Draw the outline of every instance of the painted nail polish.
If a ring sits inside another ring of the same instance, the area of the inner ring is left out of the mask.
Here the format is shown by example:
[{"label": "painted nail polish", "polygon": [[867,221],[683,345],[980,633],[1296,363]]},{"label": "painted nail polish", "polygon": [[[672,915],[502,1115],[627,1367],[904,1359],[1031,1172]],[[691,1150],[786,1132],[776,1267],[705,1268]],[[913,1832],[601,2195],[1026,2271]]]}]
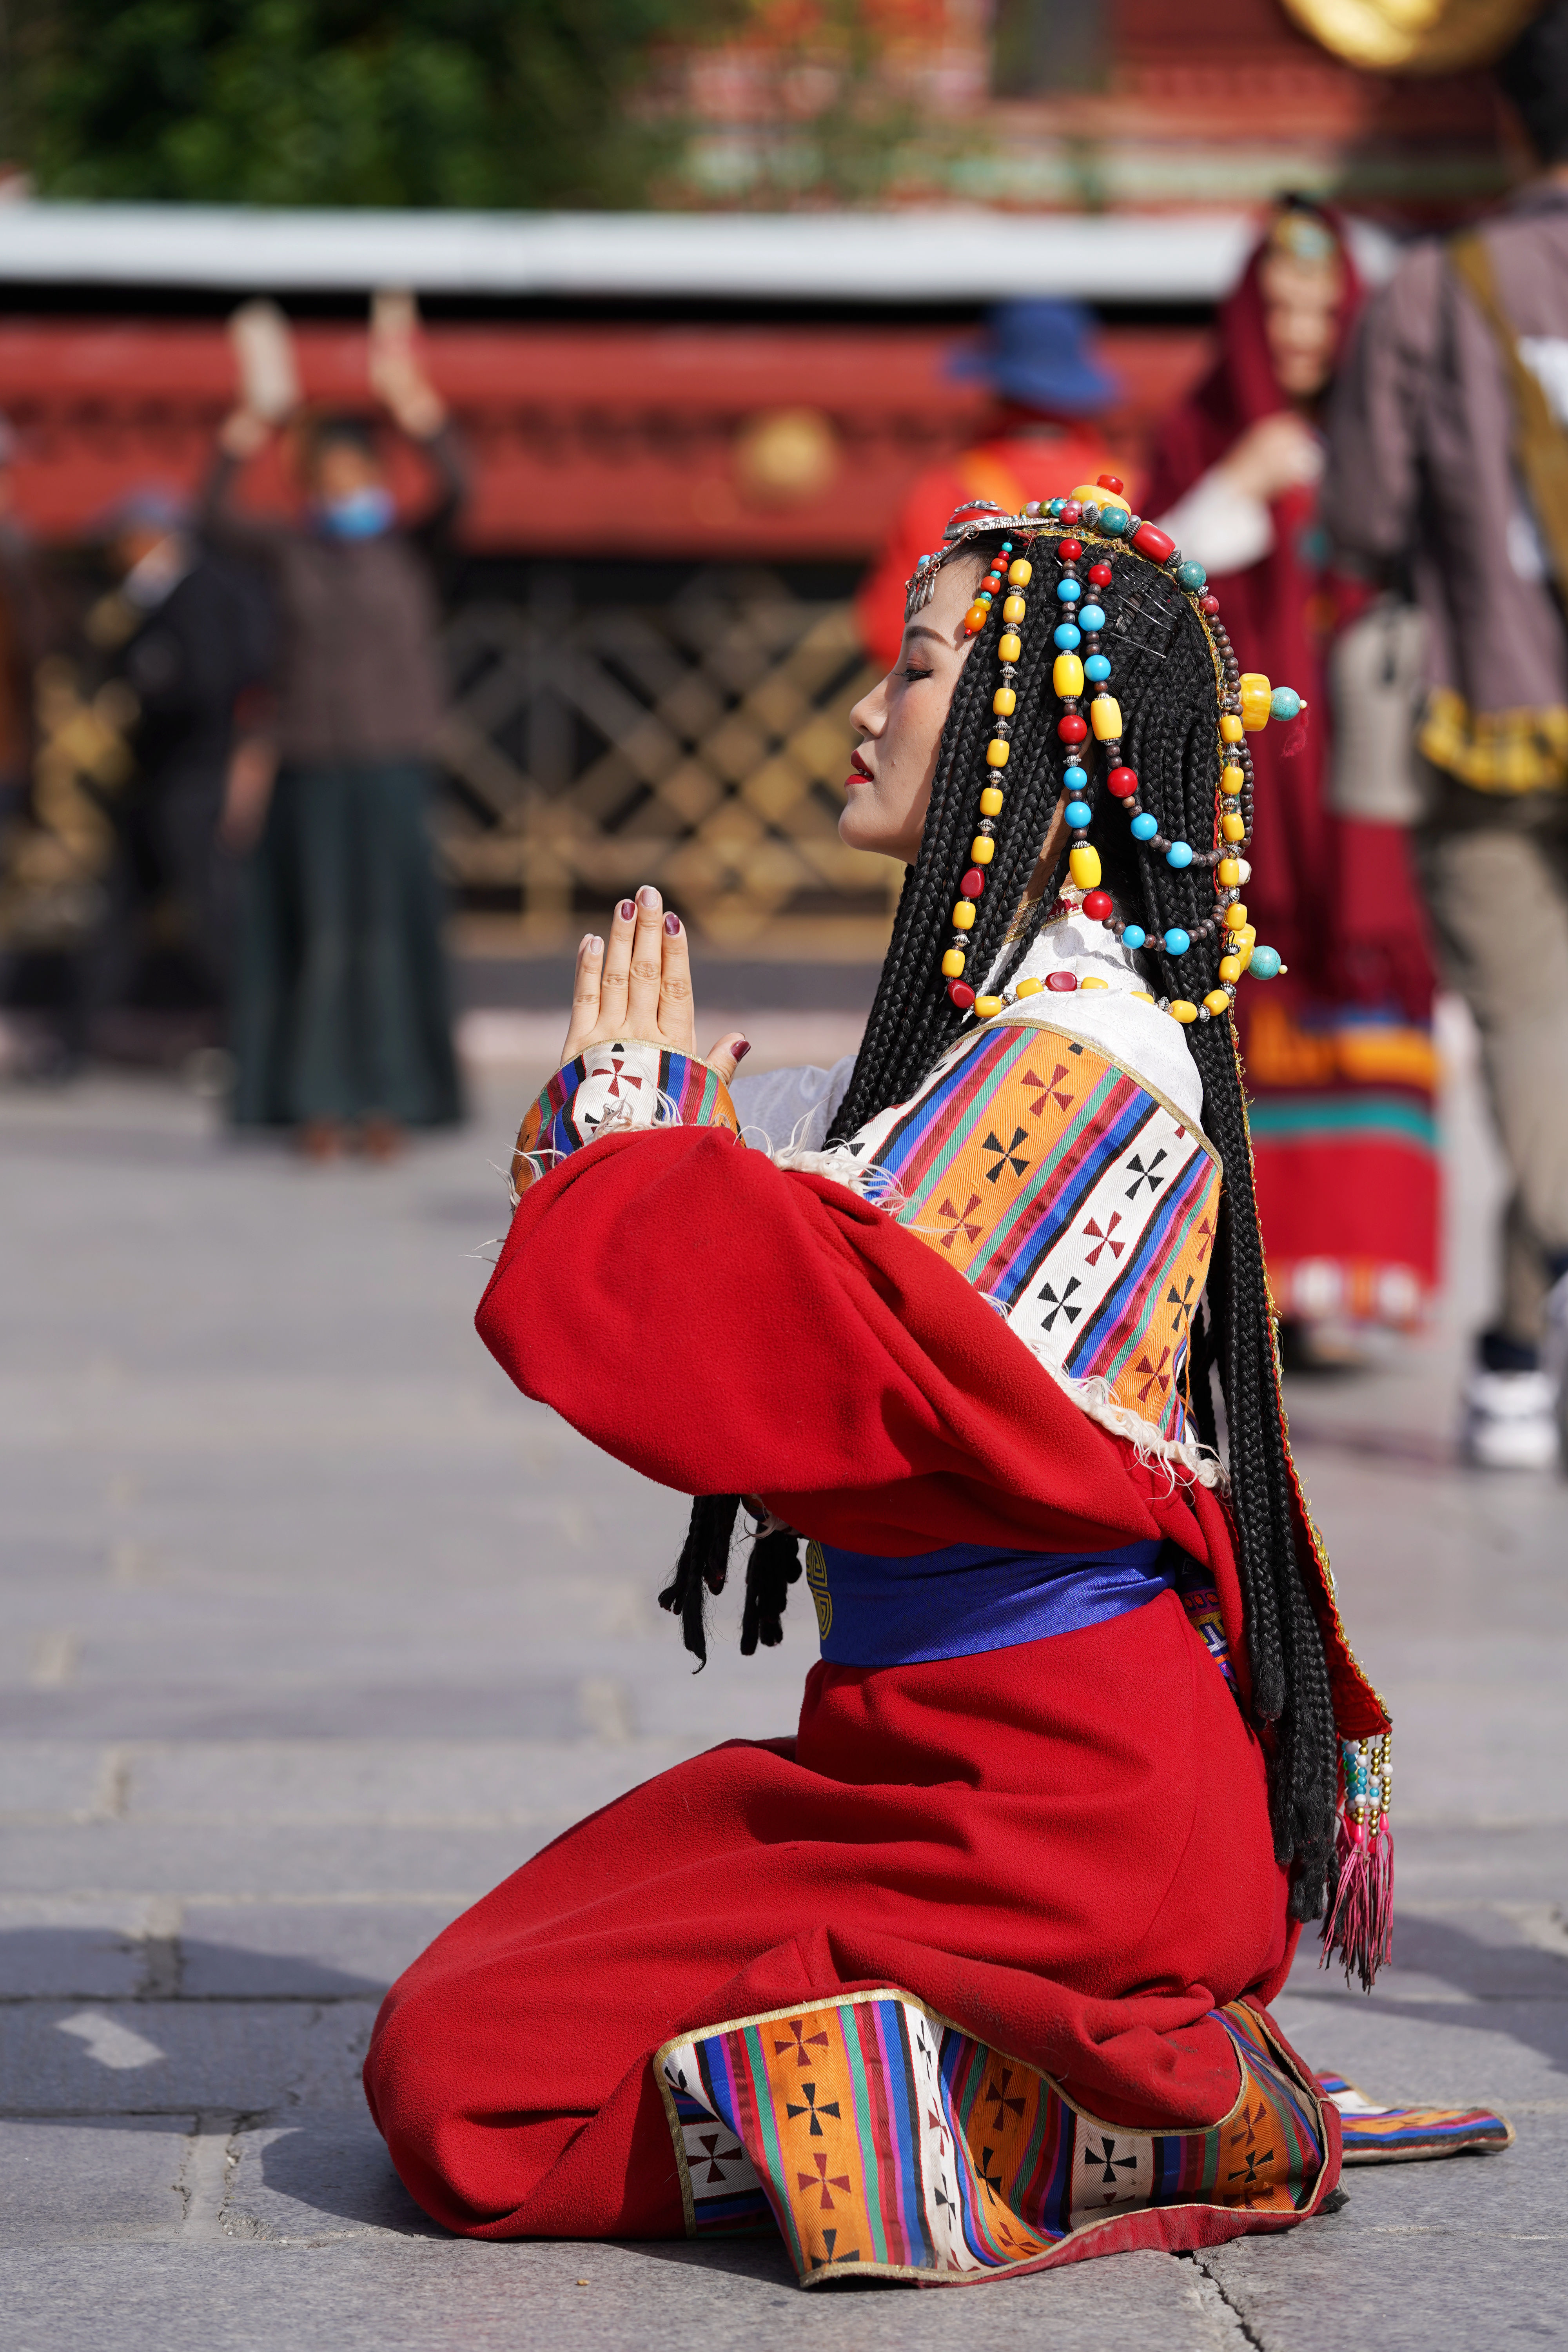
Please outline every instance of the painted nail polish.
[{"label": "painted nail polish", "polygon": [[626,899],[619,903],[617,912],[621,919],[628,921],[635,919],[636,908],[632,899]]},{"label": "painted nail polish", "polygon": [[666,934],[673,938],[679,934],[681,927],[679,917],[673,913],[668,913],[664,919],[664,928]]},{"label": "painted nail polish", "polygon": [[735,1041],[731,1049],[734,1059],[737,1063],[750,1052],[751,1048],[750,1041],[742,1037]]}]

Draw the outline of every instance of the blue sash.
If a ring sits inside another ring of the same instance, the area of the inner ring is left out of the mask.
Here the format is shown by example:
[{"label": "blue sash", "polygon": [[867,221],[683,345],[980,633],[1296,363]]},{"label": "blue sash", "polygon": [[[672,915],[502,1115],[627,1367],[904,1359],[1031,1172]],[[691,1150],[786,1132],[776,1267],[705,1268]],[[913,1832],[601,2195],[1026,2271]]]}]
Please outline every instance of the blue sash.
[{"label": "blue sash", "polygon": [[1156,1538],[1096,1553],[1009,1552],[984,1546],[956,1545],[924,1554],[891,1558],[810,1543],[805,1572],[816,1605],[823,1659],[849,1666],[876,1667],[936,1661],[1000,1650],[1097,1623],[1143,1606],[1174,1586],[1188,1562],[1177,1549]]}]

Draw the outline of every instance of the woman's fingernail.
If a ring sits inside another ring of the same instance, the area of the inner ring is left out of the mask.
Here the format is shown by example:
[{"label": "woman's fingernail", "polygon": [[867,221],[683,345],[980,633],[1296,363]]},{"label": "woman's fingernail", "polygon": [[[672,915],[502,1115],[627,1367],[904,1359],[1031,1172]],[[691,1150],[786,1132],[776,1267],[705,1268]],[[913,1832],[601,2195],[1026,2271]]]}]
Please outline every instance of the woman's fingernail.
[{"label": "woman's fingernail", "polygon": [[604,944],[602,938],[595,934],[584,935],[582,944],[582,951],[591,955],[602,951]]},{"label": "woman's fingernail", "polygon": [[619,903],[617,913],[621,919],[628,921],[635,919],[636,909],[633,900],[626,899]]},{"label": "woman's fingernail", "polygon": [[733,1060],[738,1063],[751,1049],[750,1041],[743,1036],[734,1041],[731,1050]]},{"label": "woman's fingernail", "polygon": [[679,917],[672,912],[666,915],[664,920],[664,929],[668,936],[673,937],[679,935],[681,926]]},{"label": "woman's fingernail", "polygon": [[637,902],[643,908],[656,912],[660,903],[658,893],[650,886],[645,886],[637,892]]}]

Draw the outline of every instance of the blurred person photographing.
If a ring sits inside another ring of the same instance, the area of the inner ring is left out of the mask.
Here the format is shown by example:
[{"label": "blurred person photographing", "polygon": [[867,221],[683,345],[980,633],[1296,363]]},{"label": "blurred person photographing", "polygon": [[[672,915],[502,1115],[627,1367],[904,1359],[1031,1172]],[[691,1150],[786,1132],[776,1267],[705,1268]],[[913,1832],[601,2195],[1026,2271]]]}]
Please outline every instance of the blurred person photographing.
[{"label": "blurred person photographing", "polygon": [[[1407,575],[1426,626],[1425,691],[1414,759],[1400,782],[1425,894],[1448,981],[1465,997],[1479,1029],[1485,1076],[1513,1186],[1504,1222],[1501,1294],[1465,1387],[1464,1443],[1470,1459],[1486,1467],[1547,1467],[1560,1460],[1568,1335],[1568,644],[1563,610],[1568,565],[1568,0],[1555,0],[1525,31],[1495,68],[1543,168],[1506,210],[1476,231],[1416,247],[1368,310],[1332,407],[1323,511],[1340,551],[1377,582]],[[1387,793],[1388,778],[1370,775],[1365,788]]]},{"label": "blurred person photographing", "polygon": [[1325,456],[1321,420],[1363,293],[1338,216],[1298,196],[1276,207],[1217,320],[1219,352],[1211,373],[1156,431],[1143,498],[1148,512],[1205,567],[1246,664],[1300,682],[1313,709],[1310,725],[1259,743],[1256,760],[1271,822],[1261,831],[1245,877],[1248,905],[1288,965],[1276,988],[1244,1000],[1237,1018],[1251,1096],[1259,1212],[1288,1366],[1339,1370],[1361,1360],[1379,1332],[1410,1327],[1432,1300],[1437,1281],[1439,1194],[1430,1029],[1432,978],[1419,900],[1402,831],[1340,816],[1332,806],[1324,661],[1331,633],[1366,597],[1337,578],[1317,507]]},{"label": "blurred person photographing", "polygon": [[299,403],[282,321],[252,305],[237,338],[251,395],[225,425],[206,505],[216,532],[266,562],[276,587],[280,632],[274,713],[265,743],[253,748],[249,787],[258,837],[251,859],[235,1023],[237,1123],[292,1128],[307,1158],[330,1160],[356,1140],[370,1158],[393,1157],[406,1129],[450,1122],[460,1114],[440,929],[441,905],[426,822],[432,782],[431,748],[445,701],[428,558],[460,510],[468,486],[443,403],[425,377],[414,352],[412,306],[381,299],[373,322],[369,381],[400,431],[422,450],[437,479],[434,499],[415,523],[401,522],[374,425],[361,415],[325,414],[294,421],[292,455],[307,503],[300,523],[274,522],[237,505],[237,476]]}]

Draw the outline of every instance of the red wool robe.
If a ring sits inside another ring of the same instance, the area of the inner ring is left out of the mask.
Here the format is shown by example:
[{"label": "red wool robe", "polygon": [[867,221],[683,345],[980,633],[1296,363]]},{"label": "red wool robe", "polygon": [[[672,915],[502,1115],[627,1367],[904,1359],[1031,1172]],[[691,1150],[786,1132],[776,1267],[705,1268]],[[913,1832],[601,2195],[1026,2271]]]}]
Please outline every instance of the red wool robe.
[{"label": "red wool robe", "polygon": [[[365,2065],[366,2094],[406,2186],[447,2226],[481,2237],[682,2235],[681,2189],[650,2055],[673,2033],[868,1987],[896,1986],[1047,2074],[1092,2114],[1143,2128],[1210,2126],[1236,2098],[1237,2063],[1212,2010],[1245,1995],[1267,2002],[1284,1981],[1296,1941],[1268,1827],[1264,1754],[1173,1593],[1105,1623],[984,1654],[875,1671],[821,1663],[810,1672],[795,1737],[730,1743],[658,1778],[564,1834],[446,1931],[387,1996]],[[518,1385],[632,1467],[687,1493],[756,1493],[797,1529],[834,1545],[905,1555],[963,1541],[1062,1550],[1168,1537],[1210,1570],[1245,1688],[1240,1597],[1226,1509],[1211,1490],[1175,1481],[1086,1417],[940,1253],[829,1180],[783,1171],[719,1130],[680,1128],[600,1139],[526,1192],[478,1317],[481,1336]],[[1190,2204],[1130,2218],[1126,2243],[1190,2245],[1277,2222]],[[1335,1680],[1363,1692],[1324,1596]],[[1339,2166],[1338,2117],[1325,2109],[1327,2190]]]}]

